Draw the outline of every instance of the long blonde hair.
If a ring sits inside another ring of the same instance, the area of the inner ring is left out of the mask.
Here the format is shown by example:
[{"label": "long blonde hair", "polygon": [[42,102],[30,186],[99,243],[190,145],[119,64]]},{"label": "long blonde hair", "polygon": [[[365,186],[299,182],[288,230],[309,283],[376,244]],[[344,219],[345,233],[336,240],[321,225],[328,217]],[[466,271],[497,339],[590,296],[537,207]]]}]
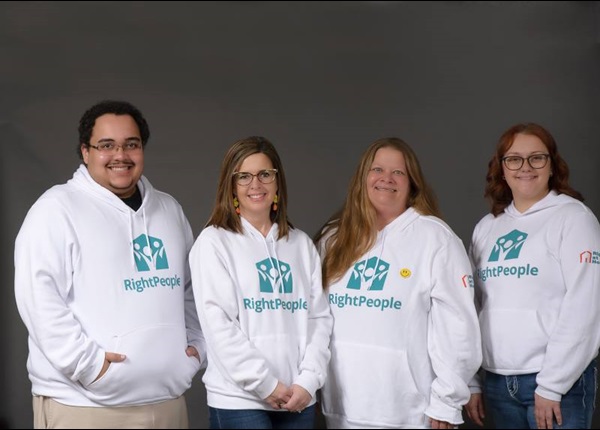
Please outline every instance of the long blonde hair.
[{"label": "long blonde hair", "polygon": [[367,183],[367,178],[376,153],[379,149],[389,147],[402,153],[405,160],[408,177],[410,181],[410,191],[406,207],[412,207],[423,215],[441,216],[435,196],[425,179],[415,153],[407,143],[397,137],[390,137],[377,140],[369,146],[362,156],[357,169],[350,183],[346,199],[342,210],[333,215],[317,235],[314,241],[326,240],[325,247],[326,252],[323,262],[323,285],[327,286],[340,279],[356,260],[367,252],[374,244],[377,236],[376,217],[376,211],[368,196]]}]

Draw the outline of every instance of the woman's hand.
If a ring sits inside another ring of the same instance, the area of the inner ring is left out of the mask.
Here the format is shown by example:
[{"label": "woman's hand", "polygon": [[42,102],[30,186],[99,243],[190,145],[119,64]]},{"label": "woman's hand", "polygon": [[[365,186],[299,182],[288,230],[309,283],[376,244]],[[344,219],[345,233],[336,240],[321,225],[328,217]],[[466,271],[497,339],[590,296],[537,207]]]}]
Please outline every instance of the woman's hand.
[{"label": "woman's hand", "polygon": [[560,402],[550,400],[536,394],[534,395],[535,401],[535,417],[538,429],[552,429],[553,427],[554,418],[556,418],[556,422],[560,427],[562,424],[562,416],[560,406]]},{"label": "woman's hand", "polygon": [[281,409],[291,398],[293,393],[291,389],[279,381],[275,389],[265,400],[272,408],[277,409]]},{"label": "woman's hand", "polygon": [[300,413],[307,407],[310,402],[312,398],[308,391],[299,385],[293,384],[291,388],[292,394],[291,398],[283,407],[291,412],[296,412]]},{"label": "woman's hand", "polygon": [[458,428],[458,426],[445,421],[441,421],[436,419],[430,418],[430,422],[432,430],[433,429],[454,429]]},{"label": "woman's hand", "polygon": [[465,409],[469,418],[476,424],[480,426],[484,426],[485,410],[484,406],[483,397],[481,393],[472,393],[469,402],[465,405]]}]

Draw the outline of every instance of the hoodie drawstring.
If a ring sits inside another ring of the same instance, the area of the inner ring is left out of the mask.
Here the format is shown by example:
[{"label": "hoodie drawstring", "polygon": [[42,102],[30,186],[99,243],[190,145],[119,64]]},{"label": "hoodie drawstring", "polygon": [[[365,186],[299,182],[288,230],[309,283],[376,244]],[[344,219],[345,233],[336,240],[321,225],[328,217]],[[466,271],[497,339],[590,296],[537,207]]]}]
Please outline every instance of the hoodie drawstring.
[{"label": "hoodie drawstring", "polygon": [[135,245],[134,241],[133,224],[133,218],[132,211],[128,211],[129,229],[130,238],[130,242],[132,247],[131,251],[132,265],[133,269],[136,270]]},{"label": "hoodie drawstring", "polygon": [[373,270],[374,270],[368,290],[370,290],[372,287],[379,264],[381,260],[381,255],[383,254],[386,237],[385,231],[382,231],[382,239],[381,248],[379,253],[377,257],[376,263]]},{"label": "hoodie drawstring", "polygon": [[142,215],[144,227],[144,232],[145,232],[148,249],[150,253],[152,264],[153,267],[156,268],[155,258],[154,253],[152,250],[148,228],[147,220],[145,212],[145,208],[142,207]]},{"label": "hoodie drawstring", "polygon": [[278,272],[278,276],[273,289],[275,293],[276,289],[279,293],[279,289],[282,284],[283,280],[282,281],[283,276],[282,275],[281,264],[278,257],[276,250],[276,243],[275,239],[271,236],[270,237],[272,244],[274,257],[272,256],[270,251],[268,245],[267,239],[260,235],[262,240],[268,257],[272,264],[276,262],[277,265],[276,268]]},{"label": "hoodie drawstring", "polygon": [[[381,247],[377,257],[376,263],[373,268],[373,273],[371,277],[370,282],[366,290],[371,290],[372,286],[374,282],[376,273],[377,273],[377,269],[381,260],[381,255],[383,254],[386,237],[385,231],[382,229],[381,235],[382,239],[381,240]],[[360,287],[362,290],[363,280],[365,277],[368,263],[371,257],[371,251],[377,246],[377,242],[368,252],[365,260],[365,268],[363,271],[362,276],[360,276]]]},{"label": "hoodie drawstring", "polygon": [[272,245],[273,246],[273,250],[275,257],[275,261],[277,261],[277,268],[279,275],[279,277],[275,287],[279,291],[280,288],[282,293],[284,289],[283,286],[283,273],[281,269],[281,263],[278,257],[276,249],[276,242],[272,235],[271,237]]}]

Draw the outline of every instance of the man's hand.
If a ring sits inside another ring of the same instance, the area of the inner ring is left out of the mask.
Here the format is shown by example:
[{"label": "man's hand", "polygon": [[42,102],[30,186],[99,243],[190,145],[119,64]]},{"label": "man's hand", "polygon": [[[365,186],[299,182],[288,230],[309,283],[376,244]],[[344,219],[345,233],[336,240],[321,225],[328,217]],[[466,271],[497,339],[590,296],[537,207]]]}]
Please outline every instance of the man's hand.
[{"label": "man's hand", "polygon": [[105,358],[103,366],[99,374],[98,375],[92,383],[95,382],[103,376],[107,371],[110,366],[111,363],[116,362],[121,362],[125,360],[126,356],[122,354],[111,352],[106,352],[105,354]]}]

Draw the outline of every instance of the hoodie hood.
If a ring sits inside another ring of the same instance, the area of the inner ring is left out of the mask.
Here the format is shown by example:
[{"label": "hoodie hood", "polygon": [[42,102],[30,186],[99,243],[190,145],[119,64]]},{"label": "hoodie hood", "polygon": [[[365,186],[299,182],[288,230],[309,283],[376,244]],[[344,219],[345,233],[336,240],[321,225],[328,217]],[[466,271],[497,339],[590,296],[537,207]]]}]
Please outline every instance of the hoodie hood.
[{"label": "hoodie hood", "polygon": [[[86,166],[82,163],[67,184],[69,185],[84,190],[88,193],[104,201],[122,212],[134,212],[129,206],[122,201],[122,199],[106,188],[97,183],[91,176]],[[147,205],[147,201],[153,193],[154,189],[145,176],[141,176],[137,184],[142,197],[142,204],[138,210],[142,210]]]},{"label": "hoodie hood", "polygon": [[525,217],[543,210],[560,206],[571,203],[575,201],[572,197],[564,194],[558,194],[555,190],[551,190],[547,195],[524,212],[519,212],[514,205],[514,199],[511,203],[505,210],[506,215],[517,218]]},{"label": "hoodie hood", "polygon": [[240,215],[240,218],[244,233],[248,234],[250,237],[254,237],[255,239],[275,241],[277,240],[278,232],[278,224],[274,222],[266,237],[244,217]]},{"label": "hoodie hood", "polygon": [[400,215],[381,230],[378,235],[378,240],[381,235],[389,234],[391,232],[397,230],[401,230],[405,228],[419,217],[419,213],[412,207],[409,207]]}]

